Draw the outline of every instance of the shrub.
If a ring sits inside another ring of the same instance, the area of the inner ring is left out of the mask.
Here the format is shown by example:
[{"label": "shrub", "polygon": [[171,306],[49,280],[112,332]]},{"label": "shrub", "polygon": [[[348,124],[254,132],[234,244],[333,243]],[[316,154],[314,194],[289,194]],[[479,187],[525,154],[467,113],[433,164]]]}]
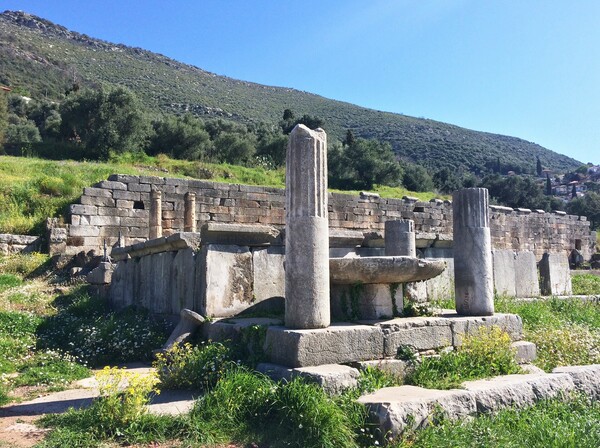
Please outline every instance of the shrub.
[{"label": "shrub", "polygon": [[96,374],[100,396],[94,404],[94,410],[101,426],[107,429],[116,430],[130,424],[146,413],[151,393],[159,394],[157,387],[158,381],[156,374],[141,375],[129,372],[124,369],[106,367]]},{"label": "shrub", "polygon": [[518,373],[520,369],[514,358],[514,351],[510,348],[511,341],[509,335],[498,327],[482,327],[473,335],[468,335],[463,338],[462,345],[457,347],[455,351],[443,353],[438,357],[429,357],[422,360],[413,373],[406,378],[407,383],[429,388],[445,389],[459,387],[463,381],[500,375]]},{"label": "shrub", "polygon": [[231,348],[224,344],[215,342],[203,343],[194,347],[190,343],[174,345],[168,352],[158,354],[153,365],[157,370],[163,388],[172,389],[190,389],[207,390],[213,387],[225,372],[234,365]]}]

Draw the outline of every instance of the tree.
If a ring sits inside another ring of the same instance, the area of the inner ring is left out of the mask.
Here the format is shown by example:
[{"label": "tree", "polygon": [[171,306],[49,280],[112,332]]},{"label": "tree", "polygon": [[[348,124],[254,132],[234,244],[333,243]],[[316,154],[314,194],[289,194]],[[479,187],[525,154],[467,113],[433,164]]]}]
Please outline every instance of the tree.
[{"label": "tree", "polygon": [[316,116],[312,116],[305,113],[301,118],[295,119],[294,113],[290,109],[286,109],[284,112],[283,119],[278,123],[284,134],[289,134],[297,124],[304,124],[309,128],[314,130],[322,127],[324,123],[323,119]]},{"label": "tree", "polygon": [[552,194],[552,183],[549,174],[547,174],[546,183],[546,188],[545,193],[547,196],[551,196]]},{"label": "tree", "polygon": [[433,181],[426,168],[420,165],[411,164],[405,167],[403,182],[404,186],[409,190],[418,192],[433,191],[434,187]]},{"label": "tree", "polygon": [[121,87],[109,90],[104,88],[96,91],[87,90],[71,95],[61,104],[60,111],[62,120],[61,125],[61,137],[65,140],[79,142],[93,155],[100,158],[106,159],[111,151],[119,152],[132,151],[138,151],[144,149],[150,132],[150,126],[140,103],[133,93]]},{"label": "tree", "polygon": [[355,141],[355,137],[352,131],[353,130],[348,129],[346,133],[346,137],[343,143],[345,146],[349,146],[353,144]]},{"label": "tree", "polygon": [[569,202],[567,206],[567,211],[571,214],[575,215],[586,216],[590,222],[591,229],[600,229],[600,194],[592,192],[588,192],[585,196],[574,199]]},{"label": "tree", "polygon": [[214,145],[216,153],[215,156],[218,161],[234,164],[247,164],[254,154],[256,150],[254,136],[250,134],[227,133],[222,133],[214,140]]},{"label": "tree", "polygon": [[153,123],[154,134],[151,138],[147,151],[149,155],[155,155],[159,153],[165,153],[176,159],[198,160],[203,159],[208,153],[212,144],[208,133],[204,128],[203,122],[190,114],[187,114],[182,117],[169,116]]},{"label": "tree", "polygon": [[505,177],[495,174],[484,177],[481,183],[481,187],[488,188],[491,197],[500,204],[515,208],[519,208],[542,209],[546,211],[559,210],[563,207],[560,200],[551,196],[544,196],[542,187],[531,177],[517,175]]},{"label": "tree", "polygon": [[25,118],[22,118],[14,114],[9,114],[9,119],[5,139],[6,143],[19,144],[37,143],[41,141],[41,137],[39,131],[34,122]]},{"label": "tree", "polygon": [[288,137],[279,132],[267,129],[263,127],[257,130],[258,140],[257,138],[256,155],[265,158],[267,163],[273,167],[277,167],[285,165],[286,159],[286,150],[288,141]]},{"label": "tree", "polygon": [[577,196],[577,191],[575,183],[572,187],[571,197],[574,198],[578,197]]},{"label": "tree", "polygon": [[358,138],[349,146],[342,146],[339,142],[332,145],[329,150],[328,157],[329,185],[334,188],[345,189],[372,189],[375,184],[392,186],[400,184],[402,170],[389,143],[380,142],[376,140],[368,140]]},{"label": "tree", "polygon": [[461,178],[460,180],[449,168],[445,167],[433,174],[433,182],[436,188],[441,192],[447,194],[451,193],[456,190],[460,189],[462,186]]},{"label": "tree", "polygon": [[536,163],[536,171],[538,176],[541,176],[543,171],[543,169],[541,161],[538,155]]}]

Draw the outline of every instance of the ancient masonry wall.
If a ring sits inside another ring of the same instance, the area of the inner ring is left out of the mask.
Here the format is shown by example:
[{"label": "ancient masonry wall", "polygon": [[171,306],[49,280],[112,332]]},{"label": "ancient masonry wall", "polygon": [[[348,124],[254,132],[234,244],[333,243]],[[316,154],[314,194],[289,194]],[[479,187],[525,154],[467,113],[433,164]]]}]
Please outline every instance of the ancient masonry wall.
[{"label": "ancient masonry wall", "polygon": [[[283,189],[183,179],[122,175],[113,175],[107,180],[85,189],[79,203],[70,206],[70,222],[66,229],[55,229],[50,233],[51,251],[69,254],[92,250],[101,251],[104,241],[109,247],[115,244],[120,235],[126,245],[148,240],[149,226],[150,191],[162,191],[162,220],[163,236],[184,230],[184,195],[188,192],[196,193],[196,222],[198,230],[205,222],[260,223],[283,227],[285,223],[285,194]],[[414,219],[418,247],[449,245],[452,239],[452,206],[450,201],[436,200],[421,202],[414,198],[388,199],[370,194],[358,196],[330,192],[328,211],[330,228],[362,231],[381,243],[385,220]],[[568,253],[575,248],[579,248],[588,260],[594,251],[595,238],[585,217],[570,216],[561,212],[547,213],[525,209],[514,210],[506,207],[490,206],[490,223],[492,244],[495,249],[509,249],[534,252],[537,260],[541,259],[544,252]]]}]

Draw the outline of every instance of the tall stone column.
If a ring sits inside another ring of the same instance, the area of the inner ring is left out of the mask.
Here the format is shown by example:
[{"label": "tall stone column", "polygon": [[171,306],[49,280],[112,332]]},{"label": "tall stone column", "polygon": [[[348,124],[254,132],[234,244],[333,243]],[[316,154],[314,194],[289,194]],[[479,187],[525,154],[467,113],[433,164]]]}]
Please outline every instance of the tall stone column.
[{"label": "tall stone column", "polygon": [[285,326],[292,328],[307,329],[328,327],[330,322],[329,257],[327,181],[327,153],[326,134],[321,128],[314,131],[303,125],[297,125],[290,134],[286,158],[286,230],[285,283]]},{"label": "tall stone column", "polygon": [[483,188],[466,188],[453,193],[453,221],[455,292],[456,312],[461,315],[478,316],[494,315],[493,270],[489,221],[489,205],[488,190]]},{"label": "tall stone column", "polygon": [[391,220],[385,222],[384,236],[385,246],[385,256],[407,256],[416,257],[416,248],[414,224],[414,220]]},{"label": "tall stone column", "polygon": [[192,192],[187,192],[184,197],[184,232],[196,232],[196,195]]},{"label": "tall stone column", "polygon": [[162,237],[162,193],[156,190],[152,190],[150,194],[149,226],[149,239],[153,239],[157,238]]}]

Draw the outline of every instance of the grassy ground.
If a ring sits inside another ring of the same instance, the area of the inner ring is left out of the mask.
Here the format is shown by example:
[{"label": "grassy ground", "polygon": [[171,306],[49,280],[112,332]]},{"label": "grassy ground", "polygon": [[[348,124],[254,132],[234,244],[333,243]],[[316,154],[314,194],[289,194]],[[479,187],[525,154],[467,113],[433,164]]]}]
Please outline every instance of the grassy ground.
[{"label": "grassy ground", "polygon": [[[213,164],[170,159],[164,156],[151,157],[124,154],[105,163],[93,162],[54,161],[31,158],[0,156],[0,204],[0,233],[31,234],[41,234],[46,217],[58,217],[63,216],[69,204],[76,202],[84,188],[106,178],[111,174],[123,174],[198,178],[221,182],[269,186],[283,188],[285,184],[283,169],[275,170],[268,170],[258,167],[253,168],[224,164]],[[417,196],[424,201],[437,196],[433,193],[414,193],[402,188],[381,187],[375,190],[385,197]],[[359,192],[348,192],[355,195]]]}]

